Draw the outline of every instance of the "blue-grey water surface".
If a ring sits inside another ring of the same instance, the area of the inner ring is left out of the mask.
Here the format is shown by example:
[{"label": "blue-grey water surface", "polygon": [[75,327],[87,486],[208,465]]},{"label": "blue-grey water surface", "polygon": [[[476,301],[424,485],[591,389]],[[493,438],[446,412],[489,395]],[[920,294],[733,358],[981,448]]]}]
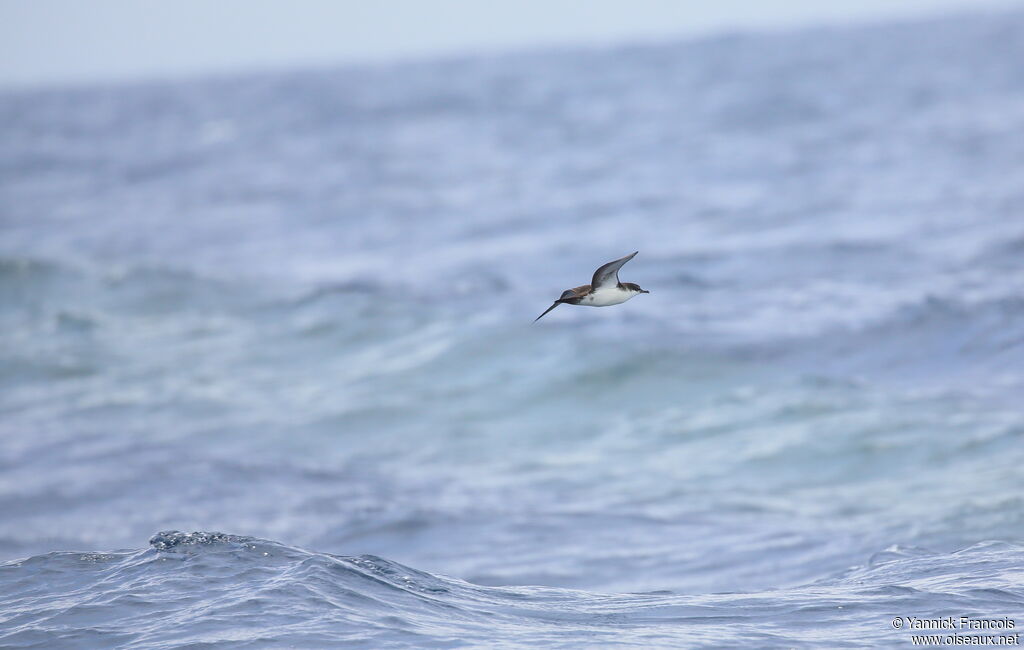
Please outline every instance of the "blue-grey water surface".
[{"label": "blue-grey water surface", "polygon": [[[427,646],[912,647],[911,630],[892,628],[894,616],[1024,619],[1024,16],[1010,12],[889,25],[719,37],[687,42],[87,88],[5,91],[0,99],[0,644],[10,648]],[[652,291],[611,309],[560,307],[536,324],[531,322],[563,289],[585,283],[599,264],[639,249],[621,276]]]}]

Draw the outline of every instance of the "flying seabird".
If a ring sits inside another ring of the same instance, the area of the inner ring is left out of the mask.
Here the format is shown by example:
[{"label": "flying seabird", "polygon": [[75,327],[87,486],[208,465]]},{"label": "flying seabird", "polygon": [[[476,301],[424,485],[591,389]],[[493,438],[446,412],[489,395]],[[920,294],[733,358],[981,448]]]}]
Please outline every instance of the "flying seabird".
[{"label": "flying seabird", "polygon": [[620,268],[637,254],[638,251],[619,259],[605,264],[595,270],[591,284],[567,290],[544,312],[533,321],[535,322],[560,304],[602,307],[622,303],[639,294],[651,292],[642,289],[635,283],[624,283],[620,282],[617,275]]}]

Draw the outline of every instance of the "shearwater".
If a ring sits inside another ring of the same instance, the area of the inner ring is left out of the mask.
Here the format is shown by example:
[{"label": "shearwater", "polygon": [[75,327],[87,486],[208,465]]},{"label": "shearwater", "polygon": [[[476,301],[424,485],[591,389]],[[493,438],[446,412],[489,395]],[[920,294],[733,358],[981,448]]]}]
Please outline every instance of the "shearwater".
[{"label": "shearwater", "polygon": [[618,280],[618,270],[639,252],[635,251],[631,254],[603,265],[594,272],[591,284],[578,287],[564,291],[558,299],[534,321],[534,323],[560,304],[566,304],[601,307],[613,305],[622,303],[641,293],[651,293],[634,283],[623,283]]}]

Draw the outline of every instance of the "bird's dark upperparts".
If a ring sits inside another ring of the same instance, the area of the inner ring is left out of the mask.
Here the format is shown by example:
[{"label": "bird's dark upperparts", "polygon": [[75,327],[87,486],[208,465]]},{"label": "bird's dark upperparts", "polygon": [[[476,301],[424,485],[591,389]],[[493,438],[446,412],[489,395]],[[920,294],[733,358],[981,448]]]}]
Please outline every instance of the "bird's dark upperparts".
[{"label": "bird's dark upperparts", "polygon": [[566,304],[597,307],[614,305],[624,302],[641,293],[651,293],[634,283],[621,283],[618,278],[618,271],[627,262],[637,255],[638,251],[603,265],[594,272],[591,284],[577,287],[564,291],[559,298],[535,320],[535,322],[560,304]]}]

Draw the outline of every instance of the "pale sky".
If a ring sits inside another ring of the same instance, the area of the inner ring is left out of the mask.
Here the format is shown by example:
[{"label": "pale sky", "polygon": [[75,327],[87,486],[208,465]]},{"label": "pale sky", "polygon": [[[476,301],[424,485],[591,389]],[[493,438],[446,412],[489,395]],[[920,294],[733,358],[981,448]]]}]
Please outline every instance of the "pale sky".
[{"label": "pale sky", "polygon": [[842,24],[1024,5],[1024,0],[0,0],[0,85],[42,85],[153,78],[312,65],[420,58],[424,57],[526,49],[539,46],[630,42],[691,36],[734,30],[775,29],[820,24]]}]

